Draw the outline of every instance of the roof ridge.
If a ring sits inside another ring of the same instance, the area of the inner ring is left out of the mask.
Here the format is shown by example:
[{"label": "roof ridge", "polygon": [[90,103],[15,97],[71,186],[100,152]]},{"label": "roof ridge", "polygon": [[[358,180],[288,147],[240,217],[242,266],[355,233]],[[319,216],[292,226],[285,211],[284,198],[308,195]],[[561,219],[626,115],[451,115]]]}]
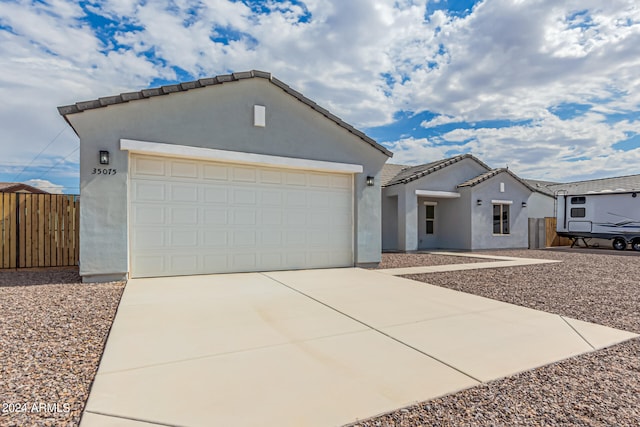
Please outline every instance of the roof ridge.
[{"label": "roof ridge", "polygon": [[[492,169],[470,153],[466,153],[424,164],[411,166],[402,170],[384,186],[389,186],[399,184],[405,184],[415,180],[456,163],[464,159],[469,158],[475,161],[488,170]],[[413,174],[400,178],[396,178],[410,168],[423,169]]]},{"label": "roof ridge", "polygon": [[502,173],[506,173],[511,176],[531,191],[538,191],[530,185],[523,179],[519,177],[514,173],[508,168],[495,168],[481,174],[475,177],[465,181],[457,185],[458,188],[463,187],[471,187],[477,185]]},{"label": "roof ridge", "polygon": [[264,78],[273,84],[346,130],[391,158],[393,153],[364,133],[344,121],[302,94],[276,78],[269,72],[257,70],[252,70],[220,75],[209,78],[204,78],[192,81],[173,84],[131,92],[125,92],[118,95],[109,96],[57,107],[59,114],[63,116],[69,125],[75,130],[67,118],[67,115],[80,113],[89,110],[145,99],[152,97],[166,95],[178,92],[183,92],[195,89],[253,78]]}]

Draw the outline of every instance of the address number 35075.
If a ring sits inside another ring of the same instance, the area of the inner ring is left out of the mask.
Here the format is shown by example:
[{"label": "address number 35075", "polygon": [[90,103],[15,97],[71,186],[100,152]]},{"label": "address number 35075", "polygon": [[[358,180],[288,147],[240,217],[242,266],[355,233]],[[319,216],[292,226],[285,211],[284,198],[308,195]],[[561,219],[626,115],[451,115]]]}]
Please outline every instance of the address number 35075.
[{"label": "address number 35075", "polygon": [[93,168],[92,173],[94,175],[116,175],[117,171],[118,170],[114,169],[108,168],[110,169],[104,168]]}]

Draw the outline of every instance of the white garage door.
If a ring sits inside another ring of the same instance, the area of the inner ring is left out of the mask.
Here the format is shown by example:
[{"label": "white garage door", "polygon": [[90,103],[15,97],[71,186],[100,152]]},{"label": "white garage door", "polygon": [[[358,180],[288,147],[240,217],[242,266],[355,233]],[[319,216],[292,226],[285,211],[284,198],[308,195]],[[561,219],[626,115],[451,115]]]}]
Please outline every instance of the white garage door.
[{"label": "white garage door", "polygon": [[139,155],[132,155],[130,174],[130,223],[131,277],[145,277],[232,272],[353,266],[353,179],[351,174],[329,173]]}]

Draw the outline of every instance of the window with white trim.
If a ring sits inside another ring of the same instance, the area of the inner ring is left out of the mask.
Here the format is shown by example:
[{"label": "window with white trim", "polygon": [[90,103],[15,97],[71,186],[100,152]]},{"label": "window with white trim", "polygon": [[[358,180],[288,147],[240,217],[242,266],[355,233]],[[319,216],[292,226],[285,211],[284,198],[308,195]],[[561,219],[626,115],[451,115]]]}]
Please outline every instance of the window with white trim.
[{"label": "window with white trim", "polygon": [[510,235],[510,204],[493,204],[493,234],[498,235]]},{"label": "window with white trim", "polygon": [[434,234],[435,222],[435,205],[433,204],[427,204],[425,205],[426,211],[426,234],[430,235]]}]

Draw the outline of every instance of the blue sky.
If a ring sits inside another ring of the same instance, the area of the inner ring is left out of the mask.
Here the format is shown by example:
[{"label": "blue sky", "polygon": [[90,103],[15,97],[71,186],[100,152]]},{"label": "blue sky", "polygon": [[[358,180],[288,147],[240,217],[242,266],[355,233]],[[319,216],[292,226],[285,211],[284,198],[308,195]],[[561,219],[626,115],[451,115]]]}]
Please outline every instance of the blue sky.
[{"label": "blue sky", "polygon": [[462,153],[472,153],[494,168],[507,166],[524,178],[567,181],[637,173],[640,159],[640,7],[635,0],[495,0],[473,1],[449,0],[292,0],[288,1],[228,0],[166,0],[142,1],[118,0],[1,0],[0,5],[0,154],[0,181],[24,181],[56,192],[79,192],[79,140],[56,111],[57,106],[139,89],[257,68],[269,72],[394,151],[393,163],[419,164]]}]

